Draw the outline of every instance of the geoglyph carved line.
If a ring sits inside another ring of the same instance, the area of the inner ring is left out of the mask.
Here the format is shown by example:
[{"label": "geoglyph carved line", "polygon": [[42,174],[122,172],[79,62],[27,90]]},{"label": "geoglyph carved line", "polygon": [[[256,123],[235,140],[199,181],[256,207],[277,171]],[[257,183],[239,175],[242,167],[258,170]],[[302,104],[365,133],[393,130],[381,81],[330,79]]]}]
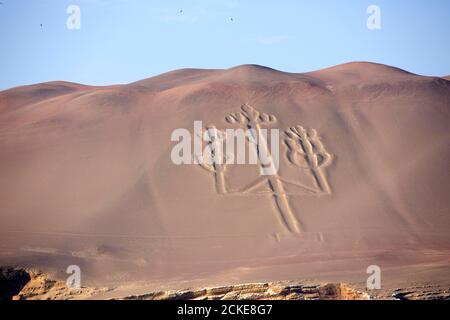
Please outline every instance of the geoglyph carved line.
[{"label": "geoglyph carved line", "polygon": [[[228,117],[229,121],[233,122],[233,120],[241,125],[254,130],[256,135],[255,140],[259,144],[253,144],[257,149],[256,151],[259,157],[262,154],[266,155],[270,165],[274,165],[272,157],[269,152],[265,139],[256,139],[257,138],[261,137],[261,124],[269,125],[277,121],[275,116],[262,113],[262,114],[254,108],[246,104],[241,107],[242,112],[238,114],[233,114]],[[266,179],[270,188],[273,192],[273,197],[274,199],[282,220],[287,229],[291,232],[300,233],[301,228],[300,223],[291,209],[287,196],[286,197],[283,184],[279,179],[278,173],[266,176]],[[262,166],[262,161],[260,161],[260,165]],[[276,170],[271,171],[276,173]]]},{"label": "geoglyph carved line", "polygon": [[301,168],[309,168],[313,176],[320,191],[328,194],[332,193],[330,187],[322,171],[322,169],[330,164],[332,160],[332,155],[325,151],[324,147],[315,129],[307,130],[301,126],[297,125],[286,130],[286,139],[285,141],[288,147],[288,158],[291,163]]},{"label": "geoglyph carved line", "polygon": [[[214,173],[215,178],[215,182],[216,192],[221,195],[226,194],[227,190],[225,176],[226,167],[224,159],[221,161],[213,161],[210,163],[204,161],[204,159],[198,159],[198,155],[194,155],[197,157],[197,163],[206,170],[210,172]],[[210,126],[212,127],[207,128],[206,134],[208,135],[208,141],[210,141],[207,146],[213,159],[219,156],[224,156],[222,155],[217,155],[217,153],[220,148],[215,148],[214,145],[217,140],[218,136],[218,130],[214,126]],[[224,135],[226,133],[220,132]]]},{"label": "geoglyph carved line", "polygon": [[[301,233],[302,225],[290,206],[288,195],[284,184],[291,184],[305,191],[304,195],[312,195],[329,194],[331,189],[322,170],[332,162],[332,156],[325,149],[315,129],[306,130],[301,126],[292,127],[285,131],[285,142],[288,148],[287,157],[290,163],[302,169],[309,170],[314,179],[316,187],[309,187],[297,181],[290,181],[281,177],[275,169],[274,174],[261,176],[250,184],[236,190],[228,190],[226,182],[226,156],[217,153],[215,143],[220,135],[225,136],[225,132],[217,130],[214,126],[210,126],[206,131],[210,153],[214,160],[211,164],[206,164],[202,161],[198,161],[201,167],[214,174],[216,191],[220,195],[228,195],[232,194],[243,195],[250,195],[254,189],[266,183],[269,189],[268,193],[260,192],[255,194],[263,194],[272,196],[281,221],[289,233]],[[250,129],[252,137],[246,136],[247,141],[257,155],[259,168],[274,166],[273,159],[268,149],[266,139],[261,139],[261,125],[267,126],[277,122],[276,116],[265,113],[261,113],[245,103],[241,108],[241,112],[229,114],[225,119],[229,124],[237,124],[244,129]],[[260,155],[265,154],[268,165],[264,166]],[[215,162],[220,158],[220,163]]]}]

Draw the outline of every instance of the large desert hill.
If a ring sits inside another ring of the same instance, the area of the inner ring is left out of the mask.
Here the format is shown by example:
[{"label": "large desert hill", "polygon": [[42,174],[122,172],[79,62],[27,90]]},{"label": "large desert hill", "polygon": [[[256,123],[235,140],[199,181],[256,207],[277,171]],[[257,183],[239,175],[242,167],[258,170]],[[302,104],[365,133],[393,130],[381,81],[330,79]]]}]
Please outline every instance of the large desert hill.
[{"label": "large desert hill", "polygon": [[[181,69],[126,85],[88,86],[65,82],[52,82],[14,88],[0,92],[0,264],[38,268],[64,276],[67,265],[80,265],[85,282],[104,286],[143,281],[150,283],[238,283],[242,281],[270,281],[310,278],[364,281],[368,265],[378,265],[384,270],[418,270],[432,277],[450,278],[448,264],[450,245],[450,148],[450,82],[441,78],[420,76],[393,67],[365,62],[356,62],[308,73],[288,73],[256,65],[245,65],[223,70]],[[257,165],[229,165],[212,168],[194,164],[176,165],[171,161],[172,148],[178,143],[170,140],[174,129],[184,128],[193,133],[194,121],[223,130],[230,128],[249,128],[253,124],[229,120],[237,114],[245,118],[254,115],[262,127],[280,130],[280,168],[275,176],[260,176]],[[305,154],[301,147],[307,138],[312,144],[312,152]],[[317,167],[307,162],[317,155]]]}]

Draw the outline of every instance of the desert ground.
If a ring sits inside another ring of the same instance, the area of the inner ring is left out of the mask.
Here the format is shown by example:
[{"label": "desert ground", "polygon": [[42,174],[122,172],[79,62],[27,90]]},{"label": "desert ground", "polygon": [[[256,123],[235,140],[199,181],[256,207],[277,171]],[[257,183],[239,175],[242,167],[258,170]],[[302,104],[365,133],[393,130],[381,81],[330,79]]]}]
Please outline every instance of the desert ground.
[{"label": "desert ground", "polygon": [[[423,288],[439,288],[439,292],[450,292],[450,80],[443,78],[416,75],[391,66],[365,62],[353,62],[309,73],[288,73],[257,65],[243,65],[227,69],[181,69],[129,84],[108,86],[91,86],[59,81],[17,87],[0,92],[0,265],[40,271],[59,281],[65,281],[68,265],[79,265],[86,298],[115,298],[138,297],[150,292],[285,281],[303,281],[307,283],[350,283],[364,292],[368,265],[380,266],[382,288],[369,294],[384,298],[399,290],[424,292]],[[170,139],[174,129],[184,128],[191,132],[195,121],[224,130],[230,128],[248,128],[250,113],[254,123],[280,132],[279,172],[272,176],[260,176],[257,165],[204,166],[196,164],[175,165],[171,160],[171,152],[176,143]],[[306,141],[312,149],[303,149]]]}]

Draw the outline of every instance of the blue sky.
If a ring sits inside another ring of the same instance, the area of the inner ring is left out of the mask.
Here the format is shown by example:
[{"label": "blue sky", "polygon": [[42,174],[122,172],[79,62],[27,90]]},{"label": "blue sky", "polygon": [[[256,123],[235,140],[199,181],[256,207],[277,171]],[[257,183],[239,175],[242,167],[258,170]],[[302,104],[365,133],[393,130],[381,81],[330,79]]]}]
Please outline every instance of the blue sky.
[{"label": "blue sky", "polygon": [[[248,63],[259,64],[290,72],[305,72],[351,61],[372,61],[396,66],[418,74],[442,76],[450,74],[450,0],[304,0],[280,1],[248,0],[201,0],[181,1],[119,0],[0,0],[0,90],[14,86],[56,80],[61,80],[100,85],[131,82],[182,67],[207,68],[225,68]],[[81,30],[70,30],[66,27],[67,7],[73,3],[81,8]],[[370,30],[366,27],[367,7],[373,3],[381,8],[381,30]]]}]

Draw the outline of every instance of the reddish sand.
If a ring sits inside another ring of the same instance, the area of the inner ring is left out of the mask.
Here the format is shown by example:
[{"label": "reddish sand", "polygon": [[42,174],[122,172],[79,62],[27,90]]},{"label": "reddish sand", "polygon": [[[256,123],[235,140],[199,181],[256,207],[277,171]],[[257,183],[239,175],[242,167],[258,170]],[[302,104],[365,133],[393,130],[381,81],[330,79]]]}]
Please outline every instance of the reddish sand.
[{"label": "reddish sand", "polygon": [[[344,281],[365,281],[368,265],[379,265],[384,273],[408,277],[413,271],[437,282],[450,280],[449,254],[450,250],[450,147],[450,82],[442,78],[418,76],[393,67],[363,62],[346,64],[310,73],[287,73],[255,65],[245,65],[225,70],[182,69],[126,85],[94,87],[64,82],[53,82],[20,87],[0,92],[0,265],[15,265],[37,268],[63,276],[67,265],[80,265],[85,285],[120,286],[143,283],[153,288],[161,284],[180,286],[314,278]],[[175,143],[169,139],[175,128],[193,129],[194,119],[221,129],[239,127],[226,121],[227,114],[241,112],[243,103],[277,118],[270,128],[280,128],[280,170],[277,181],[285,186],[285,194],[278,194],[267,180],[247,193],[239,189],[258,178],[254,166],[229,166],[225,171],[228,194],[218,194],[214,174],[197,165],[176,166],[171,162],[170,153]],[[285,130],[296,125],[316,129],[330,162],[315,171],[294,161],[289,152]],[[315,174],[320,175],[327,188],[317,188]],[[298,233],[288,229],[288,223],[299,223]],[[305,193],[300,184],[322,192]]]}]

